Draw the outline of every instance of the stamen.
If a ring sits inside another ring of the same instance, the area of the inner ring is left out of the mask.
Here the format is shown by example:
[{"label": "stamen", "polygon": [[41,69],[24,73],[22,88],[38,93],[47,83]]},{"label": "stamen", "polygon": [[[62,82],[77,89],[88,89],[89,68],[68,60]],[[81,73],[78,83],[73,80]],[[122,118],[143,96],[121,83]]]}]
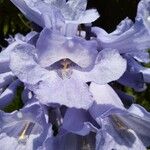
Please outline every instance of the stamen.
[{"label": "stamen", "polygon": [[69,66],[71,63],[71,61],[67,59],[63,59],[63,62],[62,60],[60,64],[63,66],[63,70],[67,70]]},{"label": "stamen", "polygon": [[111,117],[115,126],[117,127],[117,129],[123,130],[127,130],[128,128],[126,124],[118,117],[114,115],[111,116]]},{"label": "stamen", "polygon": [[26,138],[29,137],[30,134],[35,124],[36,123],[29,122],[27,123],[26,123],[24,127],[20,133],[19,136],[19,141],[23,141],[26,142],[24,140],[28,139]]},{"label": "stamen", "polygon": [[64,59],[60,61],[60,65],[62,66],[58,71],[59,76],[63,79],[67,78],[71,78],[70,77],[72,73],[72,69],[70,68],[70,64],[72,64],[72,62],[68,59]]}]

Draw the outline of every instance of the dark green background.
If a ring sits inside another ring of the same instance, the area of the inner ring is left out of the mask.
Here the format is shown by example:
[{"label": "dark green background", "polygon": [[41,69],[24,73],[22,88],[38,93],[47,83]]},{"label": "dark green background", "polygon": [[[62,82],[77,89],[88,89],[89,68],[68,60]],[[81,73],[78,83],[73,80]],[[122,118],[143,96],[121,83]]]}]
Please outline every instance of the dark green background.
[{"label": "dark green background", "polygon": [[[89,8],[97,8],[101,16],[94,24],[95,25],[103,27],[103,28],[109,32],[113,31],[116,27],[117,24],[126,17],[128,16],[130,18],[134,21],[134,18],[136,14],[137,6],[139,0],[89,0],[88,7]],[[25,34],[32,30],[30,22],[26,20],[26,19],[18,10],[9,0],[0,0],[0,45],[2,46],[6,46],[7,44],[5,40],[4,39],[8,37],[10,35],[14,35],[14,34],[19,32],[23,34]],[[129,93],[129,94],[134,95],[137,101],[136,102],[142,105],[148,110],[150,110],[150,104],[149,100],[150,96],[150,86],[148,86],[147,90],[144,92],[138,93],[129,88],[127,88],[123,89]],[[21,105],[17,103],[17,102],[10,106],[11,107],[10,112],[14,107],[18,108],[17,107]],[[20,92],[18,92],[18,97],[17,95],[16,99],[20,99]]]}]

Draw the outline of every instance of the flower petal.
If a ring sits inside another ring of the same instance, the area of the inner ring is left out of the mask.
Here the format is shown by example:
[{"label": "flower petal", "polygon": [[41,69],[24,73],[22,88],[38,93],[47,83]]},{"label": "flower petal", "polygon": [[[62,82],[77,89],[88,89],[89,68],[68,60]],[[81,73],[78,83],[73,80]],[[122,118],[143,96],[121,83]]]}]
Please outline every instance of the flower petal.
[{"label": "flower petal", "polygon": [[17,1],[19,0],[9,0],[29,19],[30,20],[32,21],[38,25],[42,26],[43,28],[44,26],[40,12],[34,7],[33,8],[33,3],[32,1],[22,0]]},{"label": "flower petal", "polygon": [[130,86],[128,87],[134,88],[135,91],[144,91],[145,89],[145,83],[144,82],[142,73],[138,73],[134,72],[136,73],[132,72],[126,71],[123,75],[118,81],[119,83],[125,86]]},{"label": "flower petal", "polygon": [[70,22],[78,20],[78,19],[81,15],[82,14],[83,14],[86,9],[87,4],[87,0],[68,0],[70,1],[66,1],[68,2],[63,6],[61,11],[62,11],[63,16],[65,17],[66,21],[70,21]]},{"label": "flower petal", "polygon": [[[38,103],[36,102],[29,105],[28,105],[19,111],[15,111],[11,113],[6,113],[2,111],[0,111],[0,123],[1,121],[0,128],[0,149],[9,150],[9,149],[18,150],[30,149],[37,150],[39,146],[41,146],[47,136],[50,137],[53,135],[48,131],[51,129],[51,125],[46,123],[43,107]],[[23,137],[20,136],[22,135]]]},{"label": "flower petal", "polygon": [[[141,21],[136,21],[134,25],[131,24],[130,29],[129,26],[126,26],[127,29],[122,30],[120,33],[121,34],[116,34],[112,33],[112,34],[107,33],[102,29],[97,27],[93,27],[92,30],[97,36],[97,38],[99,42],[101,48],[113,48],[118,50],[120,54],[124,54],[130,52],[128,53],[134,52],[136,52],[131,54],[133,54],[133,57],[135,53],[140,53],[141,49],[143,54],[143,50],[147,50],[150,46],[150,41],[149,34],[147,30]],[[125,21],[122,23],[126,23],[126,19]]]},{"label": "flower petal", "polygon": [[[38,98],[41,102],[42,103],[47,104],[47,105],[51,103],[56,103],[70,107],[74,107],[88,109],[92,104],[93,100],[91,96],[91,94],[88,89],[88,85],[87,85],[81,81],[77,77],[72,75],[71,78],[68,79],[68,78],[63,79],[61,78],[57,75],[54,76],[56,77],[53,77],[53,80],[49,78],[46,79],[39,83],[38,86],[33,87],[29,88],[36,94],[37,100]],[[52,76],[54,75],[49,72],[50,75]]]},{"label": "flower petal", "polygon": [[16,46],[21,42],[19,41],[15,41],[17,42],[14,42],[11,44],[5,49],[0,53],[0,73],[4,73],[5,72],[10,71],[9,64],[10,58],[10,54],[11,52],[15,47]]},{"label": "flower petal", "polygon": [[133,72],[142,73],[144,82],[145,82],[149,83],[150,81],[149,77],[150,71],[150,69],[142,66],[142,65],[135,60],[131,57],[127,56],[129,57],[126,57],[128,61],[128,65],[130,70]]},{"label": "flower petal", "polygon": [[136,18],[137,20],[141,20],[141,18],[145,26],[148,30],[150,34],[150,1],[148,0],[141,0],[138,5],[137,15]]},{"label": "flower petal", "polygon": [[95,65],[91,71],[87,71],[87,72],[81,70],[81,71],[74,70],[76,71],[74,71],[77,75],[78,76],[85,82],[89,82],[91,81],[100,84],[105,84],[118,79],[122,76],[126,69],[126,60],[121,57],[119,53],[115,50],[107,49],[105,49],[98,53],[97,60],[96,59]]},{"label": "flower petal", "polygon": [[[96,149],[95,148],[95,134],[90,134],[86,136],[80,136],[75,134],[69,133],[67,133],[61,136],[56,136],[55,138],[51,138],[50,140],[50,138],[45,142],[43,147],[44,149],[44,150],[50,149],[54,150],[58,149],[59,150],[77,150],[82,149],[89,150],[87,149],[92,150]],[[42,150],[43,150],[43,149],[39,149]]]},{"label": "flower petal", "polygon": [[[27,84],[36,84],[42,80],[43,79],[48,77],[49,71],[45,69],[40,67],[35,61],[34,59],[35,55],[35,50],[34,46],[33,46],[29,44],[23,44],[18,46],[17,46],[15,50],[11,53],[11,56],[10,67],[12,71],[19,79]],[[21,63],[18,63],[19,62]]]},{"label": "flower petal", "polygon": [[97,10],[95,9],[88,9],[90,10],[86,10],[80,17],[77,21],[77,22],[81,24],[95,22],[93,21],[97,20],[100,16]]},{"label": "flower petal", "polygon": [[150,125],[150,113],[145,110],[144,108],[139,105],[135,104],[134,104],[128,109],[129,112],[130,113],[126,115],[122,115],[118,116],[121,117],[124,122],[125,123],[127,124],[129,128],[133,129],[137,134],[140,139],[141,139],[145,146],[150,146],[150,137],[149,132],[150,128],[149,123]]},{"label": "flower petal", "polygon": [[111,122],[107,122],[109,123],[106,125],[103,124],[103,128],[97,133],[96,142],[96,150],[100,150],[98,149],[105,150],[115,149],[118,150],[134,150],[132,149],[141,150],[146,150],[146,148],[139,139],[133,130],[120,130],[115,128]]},{"label": "flower petal", "polygon": [[[12,52],[11,56],[11,60],[10,67],[15,75],[22,81],[26,84],[27,84],[27,88],[28,88],[36,94],[36,96],[41,102],[45,104],[56,103],[62,104],[71,107],[85,108],[86,109],[92,104],[93,100],[92,100],[90,92],[88,90],[88,86],[84,83],[77,77],[72,74],[70,78],[66,78],[62,79],[63,78],[59,77],[58,73],[54,71],[49,71],[41,67],[35,62],[34,57],[34,47],[28,44],[24,44],[26,45],[21,45],[17,47],[15,51]],[[20,62],[19,64],[17,63]]]},{"label": "flower petal", "polygon": [[[67,39],[67,38],[63,36],[46,28],[41,32],[39,39],[37,43],[37,49],[38,49],[37,53],[39,62],[43,67],[47,67],[62,59],[66,59],[67,58],[71,60],[75,63],[82,67],[86,68],[93,64],[97,54],[96,46],[97,46],[95,42],[93,41],[87,41],[81,38],[77,37],[75,37],[71,39]],[[43,46],[43,42],[45,43]]]},{"label": "flower petal", "polygon": [[108,105],[112,105],[117,107],[118,108],[123,108],[123,104],[118,96],[115,92],[108,84],[104,85],[102,85],[96,84],[92,82],[90,85],[90,90],[92,94],[93,98],[96,102],[97,104]]}]

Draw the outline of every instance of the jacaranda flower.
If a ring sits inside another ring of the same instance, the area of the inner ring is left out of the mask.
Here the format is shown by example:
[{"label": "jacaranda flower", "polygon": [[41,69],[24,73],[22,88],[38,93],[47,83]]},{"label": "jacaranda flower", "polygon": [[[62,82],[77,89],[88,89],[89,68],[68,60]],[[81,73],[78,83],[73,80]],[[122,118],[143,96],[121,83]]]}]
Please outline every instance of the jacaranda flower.
[{"label": "jacaranda flower", "polygon": [[139,6],[136,19],[134,24],[130,19],[127,18],[120,23],[115,31],[111,33],[108,33],[102,29],[98,27],[92,27],[92,32],[94,32],[97,37],[99,48],[114,48],[118,50],[121,55],[125,58],[126,58],[128,67],[126,71],[122,77],[118,80],[118,82],[126,86],[132,87],[133,88],[137,91],[141,91],[146,89],[145,82],[149,83],[149,81],[145,78],[145,74],[147,75],[150,74],[150,70],[148,69],[143,67],[143,69],[141,70],[145,70],[146,73],[143,71],[135,71],[137,70],[134,65],[133,63],[129,63],[131,57],[140,63],[142,62],[147,63],[150,61],[149,56],[148,49],[150,46],[150,34],[147,28],[144,23],[143,19],[141,18],[140,20],[140,8]]},{"label": "jacaranda flower", "polygon": [[79,24],[90,23],[96,20],[99,16],[98,11],[97,13],[96,9],[92,9],[86,10],[87,2],[87,0],[67,0],[69,1],[63,0],[52,0],[54,1],[46,0],[33,0],[35,1],[29,0],[21,0],[19,1],[15,0],[11,0],[12,3],[16,5],[25,16],[30,20],[34,22],[38,25],[43,27],[52,28],[53,30],[57,30],[56,29],[69,36],[71,34],[67,31],[75,31],[74,34],[76,34],[77,30]]},{"label": "jacaranda flower", "polygon": [[134,88],[134,90],[138,91],[142,91],[146,89],[146,83],[150,83],[150,78],[149,80],[150,74],[150,69],[145,67],[144,67],[132,57],[130,55],[123,57],[127,59],[127,69],[123,76],[118,80],[118,82],[126,86],[128,86]]},{"label": "jacaranda flower", "polygon": [[150,34],[150,0],[141,0],[138,5],[138,9],[136,19],[138,20],[142,20],[143,22],[143,23],[148,30]]},{"label": "jacaranda flower", "polygon": [[[7,39],[8,43],[8,47],[4,48],[0,54],[0,150],[92,150],[146,150],[146,147],[150,146],[150,113],[146,111],[143,107],[133,104],[134,98],[118,89],[118,83],[133,88],[137,91],[145,90],[146,83],[150,83],[150,69],[144,67],[142,63],[146,63],[150,62],[148,50],[150,47],[150,0],[141,0],[138,6],[137,13],[134,22],[128,18],[124,19],[117,27],[115,31],[108,33],[103,29],[99,27],[92,27],[92,23],[99,17],[97,10],[93,9],[86,10],[87,4],[87,0],[10,0],[28,19],[34,23],[34,25],[39,27],[40,32],[31,32],[25,36],[17,33],[14,38]],[[6,112],[9,105],[14,98],[17,90],[21,86],[24,88],[18,97],[22,96],[23,107],[10,113]]]},{"label": "jacaranda flower", "polygon": [[[119,78],[124,72],[126,68],[126,61],[120,56],[116,50],[108,49],[103,50],[98,53],[96,49],[96,43],[92,40],[87,41],[84,39],[76,36],[71,38],[71,39],[52,31],[48,29],[44,29],[41,33],[35,48],[32,45],[26,44],[16,47],[16,50],[11,53],[11,61],[10,65],[11,69],[16,76],[32,91],[41,102],[45,104],[56,103],[63,104],[70,107],[87,108],[91,105],[93,101],[86,82],[94,81],[99,84],[104,84],[110,82]],[[118,65],[115,63],[118,62]]]},{"label": "jacaranda flower", "polygon": [[143,150],[147,148],[145,146],[150,146],[150,137],[148,132],[150,128],[148,124],[150,123],[150,114],[145,109],[138,105],[134,104],[128,109],[125,109],[119,98],[109,85],[100,85],[92,83],[90,87],[90,90],[93,94],[94,99],[99,102],[99,105],[95,103],[90,107],[88,111],[82,109],[70,108],[67,111],[65,115],[63,124],[62,128],[66,130],[66,132],[82,136],[89,135],[90,132],[96,133],[95,140],[96,150],[111,150],[109,149],[134,150],[132,149]]},{"label": "jacaranda flower", "polygon": [[0,96],[0,108],[3,108],[7,106],[13,99],[15,95],[16,91],[19,86],[21,86],[21,81],[19,81],[15,75],[14,75],[9,66],[10,64],[10,55],[11,51],[13,51],[15,47],[16,46],[20,44],[27,43],[34,44],[35,40],[35,38],[37,34],[36,32],[30,32],[30,33],[25,36],[24,36],[20,34],[16,34],[14,38],[11,37],[9,40],[8,38],[9,44],[6,48],[4,48],[0,54],[0,91],[1,89]]},{"label": "jacaranda flower", "polygon": [[0,149],[3,150],[10,150],[10,148],[13,150],[37,150],[41,147],[43,143],[46,139],[47,138],[52,136],[51,124],[47,123],[45,114],[44,109],[44,107],[39,104],[40,103],[34,102],[29,104],[20,110],[19,111],[15,111],[11,113],[6,113],[2,111],[0,111]]}]

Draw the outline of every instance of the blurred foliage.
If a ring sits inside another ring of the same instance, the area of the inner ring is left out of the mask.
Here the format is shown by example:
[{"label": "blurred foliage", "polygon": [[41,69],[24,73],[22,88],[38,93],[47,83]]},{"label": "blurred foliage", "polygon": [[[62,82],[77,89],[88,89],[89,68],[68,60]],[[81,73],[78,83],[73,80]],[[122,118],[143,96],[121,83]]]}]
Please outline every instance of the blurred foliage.
[{"label": "blurred foliage", "polygon": [[[94,24],[95,25],[103,27],[106,31],[110,32],[114,30],[115,29],[117,24],[122,20],[127,17],[131,18],[134,22],[134,18],[136,14],[137,6],[139,0],[89,0],[88,7],[89,8],[97,8],[101,16]],[[32,30],[31,25],[31,24],[20,12],[9,0],[0,0],[0,44],[1,46],[5,46],[8,44],[7,43],[4,39],[9,37],[9,35],[13,35],[16,33],[21,32],[19,33],[25,34]],[[136,92],[132,89],[128,88],[125,88],[124,90],[135,97],[137,101],[136,102],[142,105],[147,109],[150,111],[150,100],[149,102],[150,94],[150,86],[148,86],[147,90],[144,92],[139,92],[141,93]],[[19,89],[19,90],[16,97],[14,102],[10,106],[6,108],[7,111],[11,111],[15,108],[21,107],[22,103],[19,102],[21,98],[21,93],[20,95],[22,89]]]},{"label": "blurred foliage", "polygon": [[13,35],[18,32],[25,33],[26,33],[31,30],[30,25],[28,24],[30,24],[26,19],[12,3],[8,0],[0,0],[0,43],[2,46],[6,46],[7,42],[3,39],[8,38],[9,35]]}]

